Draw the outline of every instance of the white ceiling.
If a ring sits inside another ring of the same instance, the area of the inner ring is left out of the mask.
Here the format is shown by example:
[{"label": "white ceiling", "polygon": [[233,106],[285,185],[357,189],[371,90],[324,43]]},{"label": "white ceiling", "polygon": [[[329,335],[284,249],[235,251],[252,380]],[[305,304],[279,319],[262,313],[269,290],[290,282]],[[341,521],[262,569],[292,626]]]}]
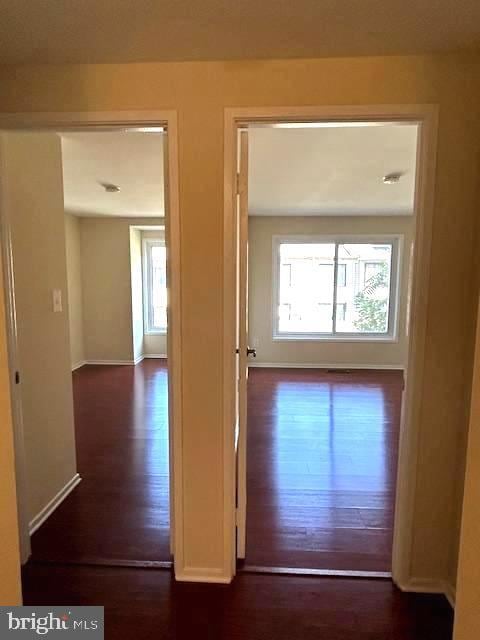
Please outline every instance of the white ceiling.
[{"label": "white ceiling", "polygon": [[237,59],[406,54],[478,49],[480,45],[480,2],[476,0],[403,0],[261,0],[204,0],[197,2],[190,0],[81,0],[74,2],[70,0],[0,0],[0,60],[5,64],[130,62],[174,60],[226,60]]},{"label": "white ceiling", "polygon": [[[378,126],[361,126],[309,128],[250,128],[249,133],[249,211],[251,215],[410,215],[413,210],[417,129],[415,125],[386,124]],[[163,135],[156,133],[124,132],[61,133],[63,162],[65,209],[71,213],[82,216],[160,217],[164,215],[163,158]],[[384,175],[398,171],[405,173],[398,184],[385,185],[382,180]],[[107,193],[100,183],[111,183],[120,186],[120,193]]]},{"label": "white ceiling", "polygon": [[[257,128],[249,131],[249,210],[251,215],[398,215],[413,213],[417,129],[416,125],[386,124],[379,126],[370,126],[319,128]],[[383,184],[383,175],[399,171],[405,173],[398,184]]]},{"label": "white ceiling", "polygon": [[[155,217],[164,215],[163,162],[163,133],[117,132],[61,133],[64,180],[64,190],[65,208],[68,212],[83,216],[110,216]],[[107,193],[100,183],[117,184],[121,190],[117,193]]]}]

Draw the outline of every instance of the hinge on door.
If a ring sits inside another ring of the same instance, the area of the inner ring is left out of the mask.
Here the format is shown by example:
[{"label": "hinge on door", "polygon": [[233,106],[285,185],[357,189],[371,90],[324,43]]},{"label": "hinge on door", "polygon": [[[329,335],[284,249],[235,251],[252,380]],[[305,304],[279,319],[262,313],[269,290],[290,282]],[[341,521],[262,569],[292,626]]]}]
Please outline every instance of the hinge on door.
[{"label": "hinge on door", "polygon": [[19,384],[20,382],[20,375],[19,371],[16,371],[15,374],[15,384]]}]

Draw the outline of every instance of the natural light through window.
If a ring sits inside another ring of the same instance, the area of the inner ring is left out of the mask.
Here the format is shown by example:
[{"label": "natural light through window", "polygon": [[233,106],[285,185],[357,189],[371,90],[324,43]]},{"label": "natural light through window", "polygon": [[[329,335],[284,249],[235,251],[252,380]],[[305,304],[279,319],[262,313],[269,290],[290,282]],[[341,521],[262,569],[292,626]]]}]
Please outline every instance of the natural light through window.
[{"label": "natural light through window", "polygon": [[166,249],[164,243],[160,241],[146,240],[144,244],[144,289],[145,321],[145,333],[165,333],[167,329],[167,299],[166,276]]},{"label": "natural light through window", "polygon": [[378,338],[393,338],[397,304],[395,283],[397,276],[398,238],[371,242],[356,238],[348,242],[334,241],[326,242],[277,240],[275,247],[277,270],[276,302],[274,336],[279,337],[349,338],[353,339]]}]

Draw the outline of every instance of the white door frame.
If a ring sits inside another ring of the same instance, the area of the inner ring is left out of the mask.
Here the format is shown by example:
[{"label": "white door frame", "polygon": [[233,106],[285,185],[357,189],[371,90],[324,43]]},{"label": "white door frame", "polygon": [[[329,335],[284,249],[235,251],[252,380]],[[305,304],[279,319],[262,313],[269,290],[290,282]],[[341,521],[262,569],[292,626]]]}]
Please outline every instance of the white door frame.
[{"label": "white door frame", "polygon": [[421,398],[423,383],[433,212],[438,109],[436,105],[415,105],[388,105],[233,108],[225,108],[224,185],[224,339],[223,344],[224,394],[225,519],[226,541],[230,553],[232,574],[235,573],[235,448],[234,438],[235,418],[235,272],[236,210],[237,130],[254,123],[340,121],[365,121],[410,122],[419,124],[419,140],[417,154],[417,172],[415,190],[415,236],[412,275],[410,284],[408,333],[409,339],[407,379],[402,403],[392,562],[392,578],[400,588],[408,589],[410,581],[410,563],[413,539],[414,507],[418,459],[418,444],[421,427]]},{"label": "white door frame", "polygon": [[[170,547],[174,557],[175,570],[181,570],[184,564],[183,531],[182,435],[182,371],[181,288],[180,265],[181,261],[179,201],[177,111],[162,111],[66,112],[50,112],[15,114],[0,114],[0,132],[17,131],[62,131],[67,130],[86,131],[111,130],[126,128],[167,127],[167,147],[164,155],[165,167],[165,197],[167,214],[165,218],[165,235],[168,254],[167,267],[167,281],[169,285],[168,331],[169,385],[169,450],[171,490],[170,499]],[[11,378],[12,420],[14,432],[18,512],[22,562],[26,560],[30,552],[30,536],[28,528],[26,482],[26,466],[20,405],[14,382]],[[2,206],[2,168],[0,164],[0,224],[5,294],[7,331],[10,373],[15,373],[16,335],[13,273],[11,259],[12,250],[7,208]]]}]

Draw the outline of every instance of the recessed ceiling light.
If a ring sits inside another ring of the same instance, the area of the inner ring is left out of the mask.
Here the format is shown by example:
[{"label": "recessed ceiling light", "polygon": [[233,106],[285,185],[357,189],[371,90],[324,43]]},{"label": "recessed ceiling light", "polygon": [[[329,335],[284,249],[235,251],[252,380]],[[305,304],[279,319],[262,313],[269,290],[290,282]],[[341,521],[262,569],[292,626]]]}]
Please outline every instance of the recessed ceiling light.
[{"label": "recessed ceiling light", "polygon": [[104,189],[107,193],[115,193],[120,192],[120,187],[117,185],[111,183],[107,183],[101,182],[100,184]]},{"label": "recessed ceiling light", "polygon": [[386,184],[395,184],[399,182],[401,178],[404,174],[404,172],[394,172],[384,175],[383,177],[383,183]]}]

